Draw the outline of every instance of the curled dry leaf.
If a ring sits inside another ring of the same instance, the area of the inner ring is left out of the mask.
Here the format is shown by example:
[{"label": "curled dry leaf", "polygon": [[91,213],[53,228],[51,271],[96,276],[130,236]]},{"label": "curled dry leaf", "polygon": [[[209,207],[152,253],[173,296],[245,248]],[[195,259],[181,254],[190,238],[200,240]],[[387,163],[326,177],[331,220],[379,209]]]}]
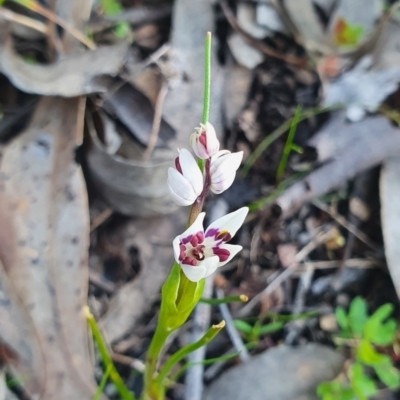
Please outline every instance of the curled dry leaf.
[{"label": "curled dry leaf", "polygon": [[113,209],[125,215],[138,216],[151,216],[168,214],[176,209],[176,205],[171,201],[167,185],[167,168],[173,164],[176,153],[166,149],[156,149],[149,161],[142,161],[142,152],[137,145],[133,152],[126,149],[126,144],[122,150],[128,158],[115,153],[105,143],[110,142],[110,137],[118,138],[119,134],[115,130],[115,125],[110,124],[106,115],[100,114],[102,118],[102,125],[105,141],[101,141],[96,128],[100,129],[99,123],[95,126],[88,118],[89,135],[86,156],[87,170],[93,184]]},{"label": "curled dry leaf", "polygon": [[108,88],[108,81],[107,76],[116,76],[123,65],[128,49],[128,43],[122,42],[113,46],[105,46],[94,50],[75,54],[50,64],[34,64],[28,63],[14,51],[11,37],[4,28],[0,30],[0,72],[7,76],[16,87],[24,92],[52,96],[72,97],[92,93],[105,92]]},{"label": "curled dry leaf", "polygon": [[96,388],[89,354],[87,328],[82,309],[86,302],[88,277],[87,256],[89,234],[86,190],[81,170],[74,162],[75,148],[81,139],[84,99],[66,99],[48,97],[40,101],[29,128],[5,148],[0,170],[0,262],[0,293],[3,300],[0,304],[0,336],[2,341],[17,356],[11,363],[22,384],[31,398],[52,399],[92,399]]}]

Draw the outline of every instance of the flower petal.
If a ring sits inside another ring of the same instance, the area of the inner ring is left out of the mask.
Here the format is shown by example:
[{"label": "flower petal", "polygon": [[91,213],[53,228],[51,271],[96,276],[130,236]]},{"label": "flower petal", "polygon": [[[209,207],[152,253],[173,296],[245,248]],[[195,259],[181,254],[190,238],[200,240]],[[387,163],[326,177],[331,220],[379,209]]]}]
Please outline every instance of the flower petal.
[{"label": "flower petal", "polygon": [[205,235],[206,237],[208,231],[217,229],[219,231],[225,230],[229,232],[232,238],[242,225],[249,211],[248,207],[243,207],[236,211],[226,215],[218,219],[211,224],[206,230]]},{"label": "flower petal", "polygon": [[189,280],[193,282],[197,282],[201,280],[203,278],[205,278],[207,271],[206,267],[202,266],[203,265],[193,266],[185,264],[181,264],[181,267],[184,273]]},{"label": "flower petal", "polygon": [[173,241],[173,248],[175,261],[178,263],[181,263],[179,262],[180,248],[180,236],[176,236],[174,240]]},{"label": "flower petal", "polygon": [[231,261],[233,257],[237,254],[242,250],[242,246],[238,245],[222,244],[219,247],[223,249],[225,249],[229,251],[229,256],[225,261],[221,262],[218,263],[218,267],[221,267]]},{"label": "flower petal", "polygon": [[211,184],[210,189],[213,193],[218,194],[220,194],[229,188],[233,183],[235,179],[236,175],[236,171],[227,176],[223,179],[219,181],[214,181],[213,177],[211,180]]},{"label": "flower petal", "polygon": [[212,163],[210,168],[210,172],[212,176],[212,179],[217,180],[222,180],[225,176],[229,176],[233,172],[237,171],[240,166],[241,162],[243,158],[243,151],[237,152],[224,155],[215,160],[214,165]]},{"label": "flower petal", "polygon": [[204,266],[206,269],[206,273],[205,277],[207,277],[214,273],[219,266],[219,260],[217,256],[211,256],[213,257],[208,257],[202,261],[199,265]]},{"label": "flower petal", "polygon": [[[199,232],[204,232],[203,225],[203,221],[205,216],[205,212],[201,212],[197,217],[193,224],[184,231],[181,235],[177,236],[178,237],[180,241],[184,241],[186,238],[190,237]],[[174,242],[176,239],[175,237]]]},{"label": "flower petal", "polygon": [[184,199],[176,194],[169,184],[168,187],[171,199],[178,205],[181,206],[188,206],[194,203],[194,199],[193,201]]},{"label": "flower petal", "polygon": [[190,152],[186,149],[181,149],[179,153],[179,160],[182,171],[183,177],[188,180],[197,196],[199,196],[203,190],[203,186],[204,184],[203,179],[203,175],[196,161]]},{"label": "flower petal", "polygon": [[170,189],[171,194],[174,200],[177,200],[177,204],[182,205],[178,203],[178,201],[185,203],[188,205],[192,204],[196,200],[197,196],[192,186],[188,180],[181,174],[175,169],[170,167],[168,170],[168,185]]}]

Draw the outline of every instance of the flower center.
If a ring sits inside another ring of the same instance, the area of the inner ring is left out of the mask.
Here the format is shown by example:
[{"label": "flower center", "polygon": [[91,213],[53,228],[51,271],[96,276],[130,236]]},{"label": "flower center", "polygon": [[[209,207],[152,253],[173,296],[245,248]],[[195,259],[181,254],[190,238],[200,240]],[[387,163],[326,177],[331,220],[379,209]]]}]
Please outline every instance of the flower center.
[{"label": "flower center", "polygon": [[179,260],[184,264],[195,266],[198,265],[199,261],[204,260],[205,256],[204,251],[206,247],[202,244],[204,241],[204,236],[203,232],[198,232],[198,233],[187,238],[180,242],[180,251]]}]

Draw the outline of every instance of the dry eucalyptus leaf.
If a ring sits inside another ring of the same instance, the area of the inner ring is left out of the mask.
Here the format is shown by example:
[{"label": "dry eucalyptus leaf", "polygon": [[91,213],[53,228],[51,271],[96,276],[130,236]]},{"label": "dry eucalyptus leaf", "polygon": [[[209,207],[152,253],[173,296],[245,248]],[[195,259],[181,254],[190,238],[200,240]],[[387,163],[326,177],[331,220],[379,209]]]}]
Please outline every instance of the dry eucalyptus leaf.
[{"label": "dry eucalyptus leaf", "polygon": [[383,233],[386,259],[391,277],[398,296],[400,299],[400,249],[399,245],[400,241],[400,209],[399,205],[400,187],[400,157],[396,156],[387,159],[383,165],[380,178],[380,191],[381,213],[382,229]]},{"label": "dry eucalyptus leaf", "polygon": [[28,63],[13,50],[13,41],[3,28],[0,32],[0,72],[7,76],[12,83],[19,89],[25,92],[51,96],[73,97],[86,94],[104,92],[108,90],[109,76],[116,76],[122,67],[128,50],[128,43],[123,42],[113,46],[106,46],[90,51],[75,54],[50,64],[36,64]]},{"label": "dry eucalyptus leaf", "polygon": [[325,163],[305,177],[288,188],[283,194],[279,196],[276,202],[280,207],[284,216],[290,215],[305,203],[310,201],[314,198],[321,196],[345,184],[359,173],[380,164],[389,157],[400,153],[400,129],[395,127],[384,116],[374,116],[356,123],[348,123],[344,112],[338,112],[331,117],[331,121],[322,128],[310,141],[310,145],[315,147],[318,155],[318,160]]},{"label": "dry eucalyptus leaf", "polygon": [[86,321],[82,311],[86,302],[88,278],[87,256],[89,236],[89,221],[86,189],[80,167],[74,161],[76,146],[80,144],[83,123],[84,99],[65,99],[48,97],[41,100],[28,128],[5,148],[0,168],[0,216],[2,228],[0,232],[0,259],[2,266],[0,273],[2,293],[9,300],[1,303],[0,312],[4,315],[17,315],[16,319],[1,319],[1,340],[16,353],[16,361],[11,363],[30,397],[45,400],[56,399],[92,399],[96,390],[89,350],[89,341]]}]

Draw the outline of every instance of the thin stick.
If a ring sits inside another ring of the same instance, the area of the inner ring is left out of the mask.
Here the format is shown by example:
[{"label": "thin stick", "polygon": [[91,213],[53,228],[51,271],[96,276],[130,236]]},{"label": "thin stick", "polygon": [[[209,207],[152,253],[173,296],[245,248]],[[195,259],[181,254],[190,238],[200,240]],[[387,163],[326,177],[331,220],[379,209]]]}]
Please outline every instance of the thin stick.
[{"label": "thin stick", "polygon": [[331,210],[327,205],[316,199],[315,198],[312,202],[313,205],[325,212],[346,229],[361,241],[371,248],[375,250],[377,249],[377,246],[362,232],[353,224],[346,220],[346,218],[336,213],[331,211]]},{"label": "thin stick", "polygon": [[159,133],[161,123],[162,119],[162,113],[165,99],[168,92],[168,82],[164,80],[160,89],[155,106],[155,111],[154,115],[152,128],[147,148],[143,154],[143,161],[148,161],[156,145]]},{"label": "thin stick", "polygon": [[90,226],[90,232],[92,232],[105,222],[113,213],[113,210],[110,208],[108,208],[104,210],[98,215],[94,218]]},{"label": "thin stick", "polygon": [[83,44],[89,48],[89,49],[94,50],[96,46],[93,41],[88,38],[82,33],[64,21],[52,12],[42,6],[34,0],[12,0],[15,2],[43,16],[52,22],[57,24]]},{"label": "thin stick", "polygon": [[319,233],[315,238],[296,254],[294,258],[294,262],[291,264],[268,285],[263,291],[258,294],[247,304],[238,312],[238,317],[242,317],[247,316],[260,301],[263,297],[268,295],[272,293],[286,280],[294,273],[298,266],[298,263],[301,261],[320,244],[325,242],[331,238],[332,238],[332,231],[326,233],[324,232]]},{"label": "thin stick", "polygon": [[207,32],[205,42],[205,56],[204,89],[204,93],[202,122],[205,126],[209,119],[210,101],[211,79],[211,32]]},{"label": "thin stick", "polygon": [[41,22],[12,11],[3,7],[0,7],[0,19],[3,19],[23,25],[42,33],[47,35],[48,31],[47,25]]}]

